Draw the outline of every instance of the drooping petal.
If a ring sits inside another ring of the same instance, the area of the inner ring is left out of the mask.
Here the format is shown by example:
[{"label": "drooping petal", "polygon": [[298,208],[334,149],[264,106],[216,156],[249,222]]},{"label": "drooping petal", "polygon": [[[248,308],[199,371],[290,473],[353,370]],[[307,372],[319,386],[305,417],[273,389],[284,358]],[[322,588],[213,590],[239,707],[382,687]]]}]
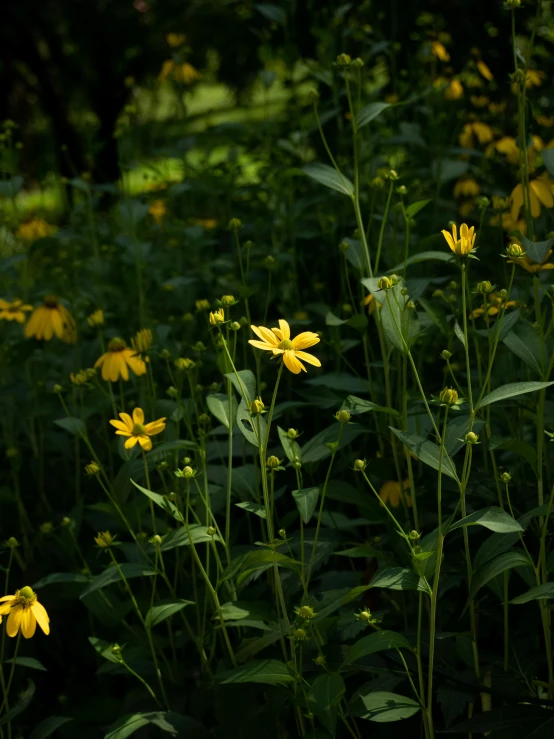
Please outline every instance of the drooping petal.
[{"label": "drooping petal", "polygon": [[512,219],[515,223],[517,221],[520,211],[523,205],[523,192],[522,185],[518,184],[514,189],[511,194],[511,213]]},{"label": "drooping petal", "polygon": [[126,350],[125,355],[125,360],[128,366],[129,366],[136,376],[141,376],[147,372],[146,364],[141,358],[137,356],[133,356],[133,350]]},{"label": "drooping petal", "polygon": [[295,354],[296,357],[312,365],[317,367],[321,367],[321,363],[319,359],[308,353],[301,351],[296,351]]},{"label": "drooping petal", "polygon": [[36,601],[31,607],[33,613],[39,625],[43,632],[47,635],[50,633],[49,618],[46,610],[42,604]]},{"label": "drooping petal", "polygon": [[277,346],[279,340],[277,336],[269,329],[265,327],[259,327],[251,325],[252,330],[258,337],[271,346]]},{"label": "drooping petal", "polygon": [[540,213],[540,202],[538,196],[532,188],[529,188],[529,199],[532,217],[535,218],[539,217]]},{"label": "drooping petal", "polygon": [[17,603],[10,611],[7,622],[6,627],[6,632],[9,637],[15,637],[17,634],[20,628],[23,611],[23,606]]},{"label": "drooping petal", "polygon": [[297,358],[295,354],[294,350],[286,350],[283,354],[283,360],[286,367],[294,374],[298,374],[302,371],[307,371],[303,365]]},{"label": "drooping petal", "polygon": [[138,407],[135,407],[133,411],[133,416],[132,416],[134,424],[138,424],[143,425],[144,423],[144,413],[142,409]]},{"label": "drooping petal", "polygon": [[132,432],[124,430],[116,430],[115,433],[117,435],[126,436],[124,437],[129,437],[133,435]]},{"label": "drooping petal", "polygon": [[249,343],[257,348],[264,350],[272,351],[275,350],[276,346],[270,345],[267,343],[261,341],[255,340],[249,340],[248,344]]},{"label": "drooping petal", "polygon": [[136,436],[131,436],[125,441],[124,446],[126,449],[130,449],[134,447],[138,441],[138,437]]},{"label": "drooping petal", "polygon": [[34,634],[36,630],[36,619],[33,612],[31,606],[24,609],[21,619],[21,631],[24,638],[27,639],[31,638]]},{"label": "drooping petal", "polygon": [[7,596],[0,597],[0,602],[5,602],[9,601],[10,603],[15,602],[16,598],[15,595],[5,595]]},{"label": "drooping petal", "polygon": [[120,376],[124,381],[128,381],[129,377],[129,372],[126,359],[122,351],[114,356],[118,364],[118,368]]},{"label": "drooping petal", "polygon": [[64,327],[62,318],[61,313],[57,310],[51,310],[51,321],[52,329],[54,333],[57,337],[61,339],[63,335],[64,331]]},{"label": "drooping petal", "polygon": [[44,308],[43,310],[45,311],[44,318],[43,336],[44,340],[49,341],[53,338],[54,332],[54,327],[52,319],[52,315],[54,311]]},{"label": "drooping petal", "polygon": [[295,337],[292,341],[293,346],[295,350],[299,350],[308,348],[320,342],[320,337],[316,333],[312,332],[302,332]]},{"label": "drooping petal", "polygon": [[529,183],[531,189],[534,191],[538,198],[545,207],[550,208],[554,207],[554,199],[551,190],[548,185],[548,183],[541,180],[534,180]]},{"label": "drooping petal", "polygon": [[152,449],[152,442],[149,436],[143,435],[142,435],[138,437],[138,441],[140,445],[144,451],[148,451]]}]

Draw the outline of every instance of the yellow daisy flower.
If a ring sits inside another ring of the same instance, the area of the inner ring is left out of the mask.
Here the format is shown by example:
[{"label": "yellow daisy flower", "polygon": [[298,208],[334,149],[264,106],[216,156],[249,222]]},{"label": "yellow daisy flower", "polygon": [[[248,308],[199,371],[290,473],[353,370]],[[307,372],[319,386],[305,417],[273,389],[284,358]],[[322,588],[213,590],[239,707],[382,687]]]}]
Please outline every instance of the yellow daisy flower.
[{"label": "yellow daisy flower", "polygon": [[56,296],[47,296],[42,305],[35,309],[25,327],[25,336],[29,338],[33,337],[39,340],[50,341],[54,335],[66,343],[75,343],[77,336],[76,325],[74,320],[66,308],[61,304]]},{"label": "yellow daisy flower", "polygon": [[404,493],[410,486],[409,480],[405,480],[402,485],[396,481],[388,481],[384,483],[380,490],[379,495],[381,499],[381,506],[387,504],[395,508],[399,506],[403,498],[404,498],[408,507],[412,507],[412,500],[410,495]]},{"label": "yellow daisy flower", "polygon": [[148,212],[152,216],[154,220],[157,225],[162,225],[164,217],[167,213],[167,209],[163,200],[158,199],[153,202],[150,206]]},{"label": "yellow daisy flower", "polygon": [[472,178],[464,178],[457,181],[455,185],[453,193],[455,197],[472,197],[478,195],[480,191],[480,187],[476,180]]},{"label": "yellow daisy flower", "polygon": [[446,99],[451,100],[455,100],[459,99],[463,97],[464,91],[463,87],[460,81],[454,78],[450,83],[446,89],[444,94]]},{"label": "yellow daisy flower", "polygon": [[442,229],[442,233],[452,251],[458,256],[466,256],[473,248],[475,242],[476,236],[474,231],[474,227],[468,228],[467,224],[463,223],[460,228],[460,237],[458,240],[457,228],[456,224],[452,224],[452,233]]},{"label": "yellow daisy flower", "polygon": [[263,327],[251,326],[252,331],[262,340],[249,340],[250,344],[260,349],[272,352],[275,356],[282,355],[285,366],[294,374],[298,374],[302,371],[307,371],[300,359],[316,367],[321,367],[320,360],[302,350],[319,343],[320,339],[314,332],[303,332],[291,340],[289,324],[284,319],[279,319],[279,328],[270,329]]},{"label": "yellow daisy flower", "polygon": [[131,340],[132,347],[138,355],[146,355],[153,343],[153,335],[151,329],[140,329]]},{"label": "yellow daisy flower", "polygon": [[33,310],[32,306],[24,303],[20,299],[15,299],[10,302],[0,298],[0,320],[15,321],[19,323],[24,323],[26,319],[25,312]]},{"label": "yellow daisy flower", "polygon": [[[496,292],[492,292],[487,297],[488,306],[487,313],[489,317],[495,317],[500,313],[503,307],[507,310],[514,307],[517,307],[518,304],[516,300],[507,301],[499,296]],[[472,311],[469,316],[472,318],[477,318],[484,315],[485,311],[484,306],[480,306]]]},{"label": "yellow daisy flower", "polygon": [[24,638],[29,639],[34,635],[37,622],[46,635],[50,634],[49,618],[44,606],[38,602],[36,593],[29,586],[25,586],[20,590],[16,590],[15,595],[8,595],[0,598],[0,621],[3,615],[8,615],[6,632],[9,637],[15,637],[18,633],[20,628]]},{"label": "yellow daisy flower", "polygon": [[487,124],[479,121],[475,121],[465,124],[459,137],[459,143],[464,148],[473,148],[475,142],[474,139],[476,137],[481,145],[482,144],[488,143],[493,140],[494,135],[492,128]]},{"label": "yellow daisy flower", "polygon": [[183,45],[185,42],[186,38],[185,34],[179,33],[171,32],[166,35],[166,40],[169,46],[173,48],[176,48]]},{"label": "yellow daisy flower", "polygon": [[[536,179],[529,182],[529,198],[532,218],[539,217],[541,210],[541,203],[547,208],[554,208],[554,199],[551,187],[551,183],[542,179]],[[511,216],[513,221],[517,221],[521,210],[524,204],[524,196],[522,186],[520,182],[514,189],[511,194]]]},{"label": "yellow daisy flower", "polygon": [[87,322],[90,327],[95,327],[100,326],[104,324],[104,315],[102,309],[98,309],[87,317]]},{"label": "yellow daisy flower", "polygon": [[547,261],[552,254],[552,249],[550,249],[545,256],[542,262],[536,262],[530,258],[527,254],[517,258],[511,258],[506,261],[510,263],[515,263],[524,268],[528,273],[535,273],[539,271],[554,269],[554,264]]},{"label": "yellow daisy flower", "polygon": [[118,381],[120,377],[126,381],[129,379],[129,367],[136,376],[144,375],[147,370],[145,362],[141,358],[137,356],[135,350],[127,347],[125,341],[120,338],[113,338],[108,345],[108,351],[101,356],[95,363],[94,368],[102,367],[101,375],[103,380],[114,382]]},{"label": "yellow daisy flower", "polygon": [[41,219],[33,218],[19,225],[16,235],[19,238],[30,243],[50,235],[55,232],[56,227]]},{"label": "yellow daisy flower", "polygon": [[162,432],[166,428],[165,417],[144,425],[144,413],[142,409],[137,407],[133,411],[132,419],[127,413],[119,413],[120,420],[110,420],[110,424],[116,428],[116,435],[129,437],[124,444],[125,448],[129,449],[133,447],[138,443],[145,452],[151,450],[152,446],[151,436],[156,435]]}]

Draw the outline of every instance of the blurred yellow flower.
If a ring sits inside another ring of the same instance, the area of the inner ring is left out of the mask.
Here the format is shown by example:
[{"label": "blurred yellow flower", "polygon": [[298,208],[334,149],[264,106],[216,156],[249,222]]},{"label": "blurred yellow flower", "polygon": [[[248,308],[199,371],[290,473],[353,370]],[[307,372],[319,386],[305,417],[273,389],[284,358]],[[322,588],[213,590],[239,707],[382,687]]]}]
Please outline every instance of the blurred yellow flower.
[{"label": "blurred yellow flower", "polygon": [[499,115],[504,113],[508,104],[504,101],[503,101],[499,103],[491,102],[489,105],[489,112],[493,115]]},{"label": "blurred yellow flower", "polygon": [[166,35],[166,40],[169,46],[173,48],[176,48],[183,45],[186,40],[185,34],[171,32]]},{"label": "blurred yellow flower", "polygon": [[438,41],[433,41],[431,49],[432,54],[440,60],[440,61],[447,62],[450,60],[450,56],[442,43]]},{"label": "blurred yellow flower", "polygon": [[153,335],[151,329],[140,329],[131,340],[132,347],[137,355],[142,355],[146,354],[153,344]]},{"label": "blurred yellow flower", "polygon": [[303,332],[291,340],[289,324],[284,319],[279,319],[279,328],[270,329],[251,325],[251,329],[262,340],[249,340],[250,344],[260,349],[272,352],[275,356],[282,355],[285,366],[294,374],[298,374],[302,371],[307,371],[300,359],[316,367],[321,367],[321,362],[317,358],[302,350],[319,343],[320,339],[318,335],[312,332]]},{"label": "blurred yellow flower", "polygon": [[460,203],[458,210],[460,217],[464,219],[469,217],[475,208],[475,198],[471,198],[473,199],[466,200]]},{"label": "blurred yellow flower", "polygon": [[217,227],[217,219],[194,219],[193,221],[194,225],[201,226],[207,230],[213,229]]},{"label": "blurred yellow flower", "polygon": [[46,635],[50,634],[49,619],[46,609],[38,602],[36,593],[28,585],[19,590],[16,590],[15,595],[6,595],[0,599],[0,621],[3,616],[8,615],[6,627],[6,632],[9,637],[15,637],[20,630],[25,639],[31,638],[35,633],[37,622]]},{"label": "blurred yellow flower", "polygon": [[476,137],[480,144],[484,144],[493,140],[494,134],[492,129],[488,124],[478,121],[473,121],[465,124],[459,136],[459,144],[464,148],[473,148]]},{"label": "blurred yellow flower", "polygon": [[536,115],[535,119],[538,125],[548,128],[554,126],[554,116],[550,117],[543,115]]},{"label": "blurred yellow flower", "polygon": [[[517,307],[517,301],[513,300],[511,301],[507,301],[499,296],[495,291],[487,295],[487,315],[490,317],[494,317],[499,314],[503,307],[506,309]],[[484,306],[480,306],[472,311],[470,315],[471,318],[477,318],[485,314],[485,310]]]},{"label": "blurred yellow flower", "polygon": [[[529,182],[529,200],[531,212],[531,216],[535,218],[539,217],[541,210],[541,203],[547,208],[552,208],[554,205],[554,198],[552,192],[552,183],[544,179],[536,179]],[[519,183],[514,189],[511,194],[511,216],[513,221],[517,221],[519,216],[520,211],[524,205],[524,195],[521,183]]]},{"label": "blurred yellow flower", "polygon": [[368,306],[368,313],[373,314],[377,308],[382,308],[382,303],[375,299],[372,293],[370,293],[364,297],[363,301],[363,305]]},{"label": "blurred yellow flower", "polygon": [[480,58],[476,63],[478,69],[480,73],[486,80],[491,81],[495,78],[494,77],[488,66]]},{"label": "blurred yellow flower", "polygon": [[72,384],[77,386],[81,386],[85,385],[88,381],[89,377],[86,371],[82,369],[75,373],[70,373],[69,377]]},{"label": "blurred yellow flower", "polygon": [[90,327],[95,327],[100,326],[104,324],[104,315],[102,309],[98,309],[87,317],[87,322]]},{"label": "blurred yellow flower", "polygon": [[474,231],[474,227],[468,228],[467,224],[463,223],[460,227],[460,238],[458,239],[457,225],[452,223],[452,233],[442,229],[442,233],[450,249],[458,256],[466,256],[473,248],[475,242],[476,236]]},{"label": "blurred yellow flower", "polygon": [[520,151],[517,146],[515,138],[507,136],[504,136],[495,143],[494,146],[498,152],[505,155],[510,163],[515,165],[519,164],[520,156]]},{"label": "blurred yellow flower", "polygon": [[144,375],[147,370],[145,362],[141,358],[137,356],[135,350],[127,347],[125,341],[120,338],[113,338],[108,345],[108,351],[102,355],[94,364],[95,368],[101,367],[101,377],[106,381],[116,382],[121,378],[126,381],[129,379],[129,367],[136,376]]},{"label": "blurred yellow flower", "polygon": [[463,178],[457,181],[454,187],[454,197],[472,197],[478,195],[480,191],[480,187],[478,183],[475,179],[469,177],[467,178]]},{"label": "blurred yellow flower", "polygon": [[470,98],[471,103],[476,107],[486,107],[490,102],[488,97],[483,95],[479,96],[473,95]]},{"label": "blurred yellow flower", "polygon": [[530,258],[527,254],[519,257],[506,259],[508,263],[513,263],[517,264],[530,273],[536,273],[540,271],[554,269],[554,263],[546,262],[552,254],[552,248],[546,254],[542,261],[543,262],[536,262]]},{"label": "blurred yellow flower", "polygon": [[162,225],[164,217],[167,213],[167,209],[163,200],[158,199],[153,202],[150,206],[148,212],[153,218],[157,225]]},{"label": "blurred yellow flower", "polygon": [[116,428],[116,435],[128,437],[124,444],[125,448],[129,449],[133,447],[138,443],[144,451],[149,451],[152,447],[152,441],[150,437],[162,433],[166,426],[164,417],[150,423],[144,425],[144,413],[142,409],[137,407],[133,411],[132,419],[127,413],[119,413],[120,420],[110,420],[110,424]]},{"label": "blurred yellow flower", "polygon": [[177,64],[171,59],[164,62],[158,78],[160,82],[165,81],[171,77],[176,81],[186,85],[190,85],[199,79],[201,75],[190,63],[186,62]]},{"label": "blurred yellow flower", "polygon": [[61,304],[56,296],[47,296],[44,300],[43,304],[34,310],[25,327],[25,336],[29,338],[33,337],[39,340],[50,341],[54,335],[66,343],[75,343],[77,336],[76,325],[74,320],[66,308]]},{"label": "blurred yellow flower", "polygon": [[410,488],[410,481],[405,479],[402,485],[397,481],[388,481],[384,483],[379,492],[379,496],[381,499],[381,505],[383,506],[387,504],[394,508],[398,507],[404,499],[408,507],[412,507],[412,497],[408,494],[404,493],[404,491]]},{"label": "blurred yellow flower", "polygon": [[19,299],[15,299],[10,302],[0,298],[0,320],[15,321],[19,323],[24,323],[26,319],[25,312],[32,311],[33,309],[32,305],[25,304]]},{"label": "blurred yellow flower", "polygon": [[463,97],[464,91],[463,87],[460,81],[454,78],[449,84],[445,91],[445,98],[449,100],[455,100],[459,99]]},{"label": "blurred yellow flower", "polygon": [[114,538],[109,530],[103,532],[99,532],[97,536],[94,539],[98,547],[103,548],[108,548],[114,543]]},{"label": "blurred yellow flower", "polygon": [[19,225],[16,235],[19,238],[30,243],[42,238],[46,237],[52,234],[56,231],[56,227],[41,219],[33,218]]}]

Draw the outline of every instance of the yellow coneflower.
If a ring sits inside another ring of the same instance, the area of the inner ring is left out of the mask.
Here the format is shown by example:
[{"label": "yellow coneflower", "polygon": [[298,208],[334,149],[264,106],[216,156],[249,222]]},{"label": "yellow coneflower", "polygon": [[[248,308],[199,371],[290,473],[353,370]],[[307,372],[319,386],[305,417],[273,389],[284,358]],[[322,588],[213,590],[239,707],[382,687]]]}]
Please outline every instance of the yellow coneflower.
[{"label": "yellow coneflower", "polygon": [[[502,308],[509,309],[517,306],[518,304],[516,300],[507,301],[499,296],[496,292],[492,292],[487,297],[487,301],[488,305],[487,310],[487,315],[490,317],[495,317],[501,312]],[[485,314],[485,309],[483,305],[471,311],[470,316],[472,318],[477,318]]]},{"label": "yellow coneflower", "polygon": [[166,426],[164,417],[150,423],[144,425],[144,413],[142,409],[137,407],[133,411],[132,419],[127,413],[120,413],[118,417],[122,420],[110,420],[110,424],[116,428],[116,435],[128,437],[124,445],[126,449],[130,449],[138,443],[144,451],[149,451],[152,447],[152,441],[150,437],[162,433]]},{"label": "yellow coneflower", "polygon": [[487,124],[479,121],[475,121],[465,124],[459,136],[459,144],[464,148],[473,148],[475,141],[475,136],[481,145],[492,141],[494,136],[492,128]]},{"label": "yellow coneflower", "polygon": [[109,548],[113,543],[115,538],[110,531],[104,531],[102,532],[98,532],[98,535],[94,539],[94,540],[98,547],[103,548]]},{"label": "yellow coneflower", "polygon": [[431,48],[431,53],[441,61],[446,62],[450,61],[450,56],[443,44],[439,41],[433,41]]},{"label": "yellow coneflower", "polygon": [[362,300],[363,305],[368,306],[368,313],[373,314],[377,308],[382,308],[382,303],[375,299],[372,293],[370,293],[364,297],[363,302]]},{"label": "yellow coneflower", "polygon": [[89,380],[89,376],[86,370],[82,369],[75,373],[71,372],[69,376],[71,383],[77,386],[82,386],[86,384]]},{"label": "yellow coneflower", "polygon": [[193,219],[193,224],[200,226],[207,230],[213,229],[217,227],[217,220],[212,218],[213,219]]},{"label": "yellow coneflower", "polygon": [[44,606],[38,602],[36,593],[28,585],[19,590],[16,590],[15,595],[8,595],[0,598],[0,621],[3,616],[8,615],[6,627],[6,632],[9,637],[16,637],[21,627],[21,633],[25,639],[31,638],[35,633],[37,622],[46,635],[50,634],[49,618]]},{"label": "yellow coneflower", "polygon": [[158,77],[159,81],[164,81],[171,77],[177,82],[180,82],[186,85],[190,85],[199,79],[201,75],[194,66],[187,62],[177,64],[172,60],[167,60],[163,63],[161,72]]},{"label": "yellow coneflower", "polygon": [[488,107],[491,114],[495,115],[499,115],[504,113],[508,104],[504,100],[503,102],[497,103],[491,102]]},{"label": "yellow coneflower", "polygon": [[[551,184],[549,181],[542,179],[536,179],[529,182],[529,201],[532,217],[536,218],[540,215],[541,209],[541,203],[547,208],[554,208],[554,198],[552,193]],[[519,183],[514,189],[511,194],[511,216],[513,221],[517,221],[519,216],[520,211],[524,205],[524,195],[521,183]]]},{"label": "yellow coneflower", "polygon": [[455,223],[452,226],[452,234],[445,230],[441,230],[450,249],[458,256],[465,256],[469,254],[473,248],[475,242],[476,236],[474,232],[474,227],[468,228],[467,224],[463,223],[460,228],[460,238],[458,239],[457,227]]},{"label": "yellow coneflower", "polygon": [[476,180],[472,178],[462,178],[456,182],[453,193],[455,197],[472,197],[478,195],[480,191],[480,187]]},{"label": "yellow coneflower", "polygon": [[42,238],[46,237],[52,234],[56,231],[56,227],[39,218],[33,218],[19,225],[16,235],[19,238],[30,243]]},{"label": "yellow coneflower", "polygon": [[401,504],[402,499],[404,499],[408,507],[412,507],[412,500],[410,495],[403,492],[411,487],[409,480],[405,480],[402,485],[396,481],[388,481],[384,483],[379,492],[379,496],[381,499],[381,506],[387,504],[395,508]]},{"label": "yellow coneflower", "polygon": [[87,317],[87,322],[90,327],[95,327],[100,326],[104,324],[104,315],[103,310],[99,309],[95,311]]},{"label": "yellow coneflower", "polygon": [[454,78],[449,84],[444,93],[446,99],[451,100],[455,100],[459,99],[463,97],[464,91],[463,87],[460,81]]},{"label": "yellow coneflower", "polygon": [[33,337],[39,340],[50,341],[54,335],[66,343],[75,343],[77,336],[76,325],[74,320],[66,308],[61,304],[56,296],[47,296],[44,300],[43,304],[34,310],[25,327],[25,336],[29,338]]},{"label": "yellow coneflower", "polygon": [[117,382],[120,377],[126,381],[129,379],[129,367],[136,376],[144,375],[147,370],[145,362],[141,358],[137,356],[135,350],[127,347],[126,342],[120,338],[113,338],[108,345],[108,351],[101,356],[95,363],[94,368],[101,367],[101,375],[104,380],[113,382]]},{"label": "yellow coneflower", "polygon": [[140,329],[131,340],[132,347],[137,355],[146,355],[153,343],[153,335],[151,329]]},{"label": "yellow coneflower", "polygon": [[173,48],[177,48],[185,43],[186,38],[185,34],[181,33],[170,32],[166,36],[166,40],[169,46]]},{"label": "yellow coneflower", "polygon": [[554,116],[550,117],[540,114],[535,117],[537,124],[543,127],[549,128],[554,126]]},{"label": "yellow coneflower", "polygon": [[482,108],[488,106],[490,101],[488,97],[484,95],[476,96],[478,95],[472,95],[470,98],[471,103],[476,107]]},{"label": "yellow coneflower", "polygon": [[0,298],[0,320],[15,321],[19,323],[24,323],[27,317],[24,312],[32,311],[33,309],[32,305],[24,304],[20,299],[15,299],[10,302]]},{"label": "yellow coneflower", "polygon": [[262,340],[249,340],[250,344],[260,349],[272,352],[275,356],[282,355],[285,366],[294,374],[298,374],[302,371],[307,371],[300,359],[316,367],[321,367],[320,360],[302,350],[319,343],[320,339],[318,335],[312,332],[303,332],[291,340],[289,324],[284,319],[279,319],[279,328],[270,329],[251,325],[251,329]]},{"label": "yellow coneflower", "polygon": [[152,216],[154,220],[157,225],[162,225],[164,217],[167,213],[167,209],[163,200],[158,199],[153,202],[150,206],[148,212]]},{"label": "yellow coneflower", "polygon": [[[541,271],[554,269],[554,263],[546,261],[552,256],[552,248],[546,254],[541,262],[536,262],[533,260],[526,254],[522,256],[514,258],[509,258],[506,262],[517,264],[528,272],[533,274]],[[517,239],[513,241],[517,243]]]}]

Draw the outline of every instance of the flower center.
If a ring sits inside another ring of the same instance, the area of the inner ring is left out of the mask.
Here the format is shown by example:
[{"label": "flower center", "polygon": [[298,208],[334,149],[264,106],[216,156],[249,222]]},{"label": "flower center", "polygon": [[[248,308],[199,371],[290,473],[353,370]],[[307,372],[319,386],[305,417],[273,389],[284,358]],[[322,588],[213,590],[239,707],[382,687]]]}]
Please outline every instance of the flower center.
[{"label": "flower center", "polygon": [[59,307],[59,302],[57,297],[53,295],[50,295],[45,297],[44,302],[44,306],[49,308],[51,309],[55,309]]},{"label": "flower center", "polygon": [[26,586],[16,592],[16,600],[18,604],[24,607],[28,607],[32,605],[36,600],[36,595],[33,591],[31,587]]},{"label": "flower center", "polygon": [[292,341],[288,339],[284,339],[286,340],[282,340],[278,345],[278,348],[284,350],[292,350],[294,347]]},{"label": "flower center", "polygon": [[132,435],[135,436],[140,436],[145,434],[145,429],[144,425],[136,423],[135,423],[132,430]]},{"label": "flower center", "polygon": [[108,347],[108,351],[114,353],[123,351],[126,347],[126,343],[122,338],[116,337],[109,342]]}]

